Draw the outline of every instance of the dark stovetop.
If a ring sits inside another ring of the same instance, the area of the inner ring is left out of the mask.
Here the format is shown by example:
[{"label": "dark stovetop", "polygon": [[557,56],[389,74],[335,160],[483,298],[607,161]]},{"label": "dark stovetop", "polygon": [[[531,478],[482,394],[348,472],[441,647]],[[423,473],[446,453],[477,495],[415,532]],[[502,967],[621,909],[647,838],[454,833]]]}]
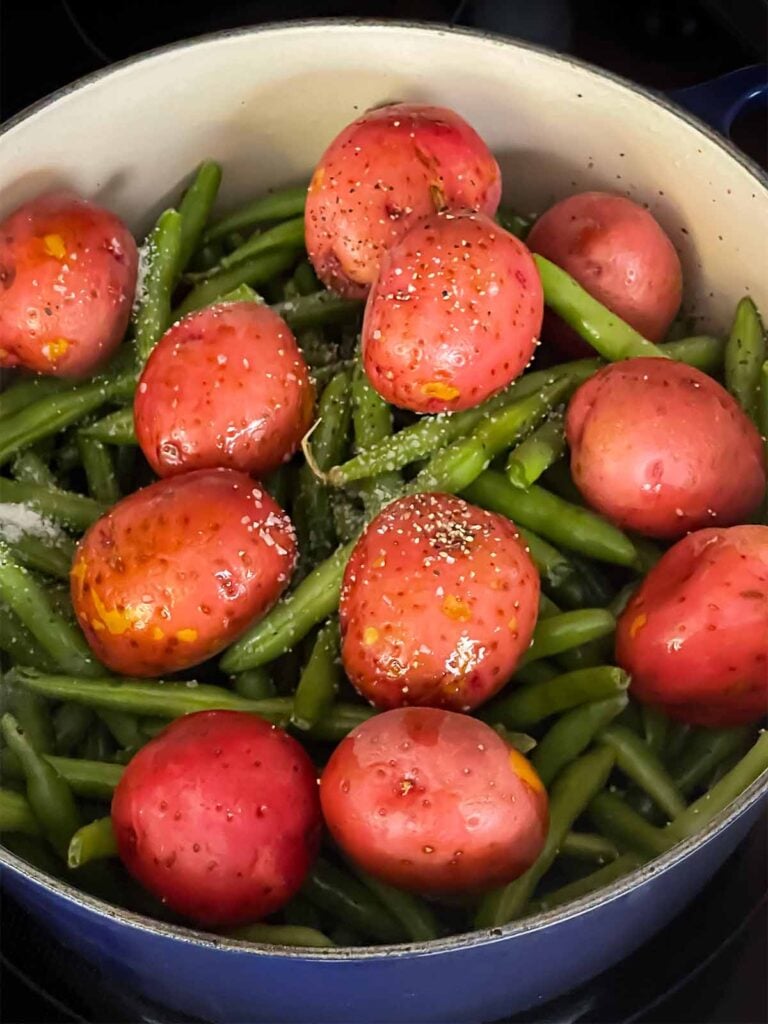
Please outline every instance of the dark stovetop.
[{"label": "dark stovetop", "polygon": [[[0,5],[0,116],[5,118],[69,81],[142,50],[201,33],[280,18],[354,15],[449,22],[504,32],[566,51],[657,89],[682,88],[765,58],[768,20],[767,0],[650,0],[633,6],[604,0],[366,0],[344,3],[283,0],[279,5],[261,0],[135,0],[95,5],[86,0],[4,0]],[[766,823],[761,824],[686,913],[633,957],[578,991],[515,1019],[539,1023],[640,1021],[650,1024],[709,1022],[713,1024],[758,1024],[768,1020],[768,994],[765,975],[768,952]],[[118,994],[93,976],[89,968],[52,942],[13,900],[6,896],[0,908],[0,1018],[4,1023],[161,1021],[173,1019],[161,1008],[147,1006],[130,993]],[[734,140],[760,162],[766,164],[766,119],[762,111],[751,111],[734,128]]]}]

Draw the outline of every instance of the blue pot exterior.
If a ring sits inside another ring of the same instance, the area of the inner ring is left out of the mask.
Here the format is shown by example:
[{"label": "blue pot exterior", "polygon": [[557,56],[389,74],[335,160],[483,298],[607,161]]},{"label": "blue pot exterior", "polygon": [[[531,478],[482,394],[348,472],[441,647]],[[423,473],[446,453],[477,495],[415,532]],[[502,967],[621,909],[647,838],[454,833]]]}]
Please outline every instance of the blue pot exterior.
[{"label": "blue pot exterior", "polygon": [[221,947],[157,926],[147,929],[115,912],[107,914],[56,892],[10,865],[3,868],[3,883],[68,947],[76,950],[118,985],[128,987],[180,1014],[222,1024],[230,1021],[380,1024],[431,1022],[466,1024],[497,1019],[548,1000],[580,984],[622,959],[658,931],[693,898],[749,831],[766,803],[764,798],[749,803],[738,817],[665,867],[649,865],[633,884],[613,887],[616,894],[598,903],[591,899],[582,911],[553,914],[507,936],[461,937],[436,949],[399,950],[377,955],[277,955],[232,946]]}]

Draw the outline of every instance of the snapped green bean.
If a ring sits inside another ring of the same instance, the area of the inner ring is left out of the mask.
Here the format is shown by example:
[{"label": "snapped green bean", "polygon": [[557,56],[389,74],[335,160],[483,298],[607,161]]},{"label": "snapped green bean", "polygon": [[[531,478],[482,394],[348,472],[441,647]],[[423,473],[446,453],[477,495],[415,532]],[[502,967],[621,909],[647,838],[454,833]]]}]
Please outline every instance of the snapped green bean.
[{"label": "snapped green bean", "polygon": [[766,358],[766,339],[760,316],[752,299],[744,296],[738,304],[734,320],[725,349],[725,386],[752,420],[757,420],[758,398],[762,366]]},{"label": "snapped green bean", "polygon": [[172,208],[163,212],[142,247],[141,258],[145,265],[141,285],[134,308],[133,323],[136,349],[141,363],[145,362],[156,344],[171,324],[171,305],[173,288],[180,271],[182,246],[182,218],[180,213]]},{"label": "snapped green bean", "polygon": [[601,741],[610,747],[615,753],[617,768],[646,792],[671,821],[685,810],[685,803],[673,780],[669,775],[660,760],[645,742],[631,730],[618,724],[614,724],[604,729],[601,735]]},{"label": "snapped green bean", "polygon": [[67,857],[67,863],[70,868],[77,869],[93,861],[116,856],[118,851],[116,838],[113,830],[111,817],[103,817],[82,826],[73,834],[68,844]]},{"label": "snapped green bean", "polygon": [[532,754],[532,762],[543,783],[548,786],[565,766],[585,751],[598,733],[623,711],[629,700],[624,692],[614,696],[582,704],[558,718],[544,735]]},{"label": "snapped green bean", "polygon": [[322,628],[318,634],[309,659],[303,671],[294,697],[291,721],[298,729],[306,731],[316,725],[333,704],[340,683],[339,646],[340,638],[338,621],[334,618]]},{"label": "snapped green bean", "polygon": [[243,206],[215,223],[204,232],[203,241],[207,243],[223,238],[234,231],[249,230],[260,224],[296,217],[303,213],[307,190],[305,185],[268,194]]},{"label": "snapped green bean", "polygon": [[524,441],[512,450],[507,461],[505,472],[511,484],[519,489],[526,489],[536,482],[545,470],[561,458],[565,450],[565,439],[562,417],[551,417],[542,424]]},{"label": "snapped green bean", "polygon": [[629,674],[614,666],[600,666],[579,670],[561,675],[553,679],[513,689],[511,693],[497,698],[481,709],[479,717],[491,724],[499,723],[513,729],[526,728],[553,715],[585,703],[612,697],[625,692],[629,684]]},{"label": "snapped green bean", "polygon": [[0,833],[11,832],[17,832],[33,836],[38,836],[42,833],[40,826],[29,802],[22,794],[0,787]]},{"label": "snapped green bean", "polygon": [[106,506],[92,499],[79,494],[49,487],[15,481],[0,477],[0,503],[23,504],[28,505],[43,516],[76,531],[81,531],[86,529],[107,511]]},{"label": "snapped green bean", "polygon": [[525,655],[523,664],[543,658],[547,658],[596,639],[608,636],[613,633],[616,624],[614,618],[608,610],[599,608],[577,610],[556,614],[538,622],[534,632],[531,645]]}]

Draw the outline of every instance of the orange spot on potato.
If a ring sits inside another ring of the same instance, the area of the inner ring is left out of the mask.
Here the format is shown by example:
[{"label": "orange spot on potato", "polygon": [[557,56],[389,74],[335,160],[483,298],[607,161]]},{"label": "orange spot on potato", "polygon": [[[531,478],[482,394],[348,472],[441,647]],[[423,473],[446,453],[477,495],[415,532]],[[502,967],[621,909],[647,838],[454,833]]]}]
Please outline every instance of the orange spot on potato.
[{"label": "orange spot on potato", "polygon": [[183,628],[185,629],[178,630],[175,635],[178,640],[182,642],[194,642],[198,636],[198,632],[196,629],[188,628]]},{"label": "orange spot on potato", "polygon": [[53,256],[57,259],[62,260],[66,255],[66,249],[63,238],[58,234],[48,234],[43,237],[44,248],[47,254]]},{"label": "orange spot on potato", "polygon": [[376,559],[372,563],[372,568],[383,568],[386,564],[386,558],[383,554]]},{"label": "orange spot on potato", "polygon": [[54,363],[66,354],[71,344],[66,338],[57,338],[48,342],[43,348],[43,353],[50,362]]},{"label": "orange spot on potato", "polygon": [[516,616],[512,616],[508,622],[508,629],[512,632],[516,632],[518,628],[518,621]]},{"label": "orange spot on potato", "polygon": [[379,631],[374,627],[368,626],[363,633],[363,643],[368,646],[373,644],[379,639]]},{"label": "orange spot on potato", "polygon": [[163,630],[158,627],[154,627],[151,636],[154,641],[159,641],[165,638],[165,634]]},{"label": "orange spot on potato", "polygon": [[510,766],[517,776],[525,782],[535,791],[540,792],[544,790],[543,784],[535,770],[531,764],[520,752],[513,748],[511,748],[508,755]]},{"label": "orange spot on potato", "polygon": [[472,611],[468,604],[458,597],[450,594],[445,596],[441,606],[443,613],[452,619],[463,622],[469,622],[472,618]]},{"label": "orange spot on potato", "polygon": [[320,166],[316,170],[312,177],[308,190],[310,194],[319,190],[323,184],[325,176],[325,171],[324,167]]},{"label": "orange spot on potato", "polygon": [[102,631],[106,628],[103,622],[95,618],[91,618],[91,625],[94,630],[98,632]]},{"label": "orange spot on potato", "polygon": [[146,607],[139,605],[138,607],[126,606],[124,610],[114,609],[108,609],[103,602],[94,588],[91,588],[91,597],[97,613],[111,635],[122,635],[130,629],[135,623],[147,620],[151,613]]},{"label": "orange spot on potato", "polygon": [[647,623],[647,615],[644,613],[640,613],[633,621],[630,626],[629,633],[630,638],[633,639],[637,634]]},{"label": "orange spot on potato", "polygon": [[83,559],[75,561],[70,571],[71,578],[77,582],[79,591],[79,597],[82,598],[83,593],[84,581],[87,570],[87,562]]},{"label": "orange spot on potato", "polygon": [[428,397],[446,401],[451,401],[459,397],[461,393],[459,388],[439,381],[430,381],[421,386],[421,393]]}]

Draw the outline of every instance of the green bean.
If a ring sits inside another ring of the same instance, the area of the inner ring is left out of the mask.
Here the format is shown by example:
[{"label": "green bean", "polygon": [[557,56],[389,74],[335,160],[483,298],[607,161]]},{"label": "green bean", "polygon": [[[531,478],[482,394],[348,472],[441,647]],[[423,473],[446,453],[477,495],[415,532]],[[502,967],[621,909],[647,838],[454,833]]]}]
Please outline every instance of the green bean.
[{"label": "green bean", "polygon": [[571,504],[534,484],[525,492],[512,486],[503,474],[487,469],[463,490],[463,496],[468,500],[483,507],[503,514],[518,524],[535,531],[545,539],[591,558],[629,567],[637,566],[638,552],[630,539],[616,527],[592,511]]},{"label": "green bean", "polygon": [[355,873],[361,882],[401,925],[407,938],[415,942],[430,941],[437,938],[439,934],[438,923],[432,910],[425,901],[414,895],[386,884],[353,866]]},{"label": "green bean", "polygon": [[235,288],[221,296],[219,303],[245,302],[252,302],[258,304],[264,304],[264,299],[247,284],[240,284]]},{"label": "green bean", "polygon": [[318,859],[304,884],[302,891],[304,896],[323,911],[349,924],[364,935],[383,943],[396,943],[404,937],[402,926],[376,898],[359,882],[323,859]]},{"label": "green bean", "polygon": [[678,340],[664,343],[659,346],[663,353],[669,357],[701,370],[710,375],[715,375],[723,366],[726,345],[722,339],[704,335],[684,337]]},{"label": "green bean", "polygon": [[488,466],[492,459],[536,426],[571,387],[569,379],[564,377],[542,388],[538,394],[514,401],[477,425],[467,437],[460,438],[435,454],[408,487],[411,492],[421,492],[433,490],[457,493],[470,485]]},{"label": "green bean", "polygon": [[715,817],[768,769],[768,731],[763,731],[749,750],[726,775],[719,779],[709,791],[689,806],[672,823],[666,831],[676,839],[681,839],[697,832]]},{"label": "green bean", "polygon": [[8,527],[0,521],[0,540],[6,543],[14,558],[25,567],[59,579],[68,580],[75,548],[74,544],[69,537],[57,530],[49,530],[54,535],[48,539],[31,532],[22,532],[12,529],[12,534],[16,533],[16,537],[9,536]]},{"label": "green bean", "polygon": [[670,721],[659,709],[650,705],[642,705],[641,712],[645,741],[652,753],[658,758],[663,759],[664,748]]},{"label": "green bean", "polygon": [[320,291],[322,287],[317,277],[311,264],[308,260],[302,260],[298,265],[294,273],[292,280],[296,293],[301,296],[309,295]]},{"label": "green bean", "polygon": [[352,495],[345,492],[334,491],[329,495],[334,526],[338,540],[342,543],[346,543],[358,537],[364,527],[368,517],[364,509],[358,505]]},{"label": "green bean", "polygon": [[601,639],[592,641],[562,652],[556,656],[555,660],[562,669],[568,671],[574,671],[578,669],[594,667],[610,662],[613,656],[614,644],[614,638],[612,633]]},{"label": "green bean", "polygon": [[616,842],[620,846],[647,858],[661,855],[674,844],[668,829],[662,830],[652,826],[617,795],[606,790],[593,798],[587,809],[587,815],[600,832]]},{"label": "green bean", "polygon": [[561,608],[542,591],[539,596],[539,620],[556,616],[561,614]]},{"label": "green bean", "polygon": [[306,185],[275,192],[259,198],[236,210],[214,224],[204,232],[203,240],[207,243],[225,236],[233,231],[250,229],[259,224],[283,220],[303,214],[307,191]]},{"label": "green bean", "polygon": [[342,547],[313,570],[296,588],[273,607],[271,611],[252,627],[224,653],[219,665],[225,673],[233,674],[268,663],[288,651],[318,623],[330,616],[337,608],[345,566],[355,544],[351,542]]},{"label": "green bean", "polygon": [[592,799],[605,785],[613,766],[613,754],[604,747],[583,755],[568,766],[553,783],[549,796],[549,828],[543,851],[531,868],[510,884],[487,894],[480,903],[475,922],[477,928],[498,927],[520,916],[528,903],[539,881],[551,867],[566,836]]},{"label": "green bean", "polygon": [[[392,436],[393,428],[393,418],[391,408],[372,387],[363,368],[362,363],[359,359],[356,363],[352,381],[352,410],[355,446],[357,451],[363,450]],[[396,471],[391,471],[363,481],[360,487],[367,517],[372,518],[385,505],[399,493],[402,485],[400,474]]]},{"label": "green bean", "polygon": [[757,415],[758,395],[762,365],[766,358],[766,342],[762,323],[757,309],[751,297],[743,297],[738,304],[725,351],[725,384],[727,389],[735,398],[748,416],[755,420]]},{"label": "green bean", "polygon": [[0,392],[0,420],[4,420],[42,399],[70,390],[72,386],[69,381],[52,377],[39,376],[25,377],[20,378]]},{"label": "green bean", "polygon": [[79,433],[84,437],[112,445],[138,445],[134,425],[133,407],[129,406],[112,413],[81,429]]},{"label": "green bean", "polygon": [[112,761],[115,749],[111,734],[105,724],[99,720],[89,731],[84,740],[76,750],[77,755],[84,759],[95,761]]},{"label": "green bean", "polygon": [[527,685],[547,681],[555,678],[561,674],[557,668],[548,661],[541,659],[541,660],[528,663],[517,667],[514,673],[514,684]]},{"label": "green bean", "polygon": [[532,763],[545,786],[549,785],[563,768],[586,750],[596,735],[627,707],[628,699],[624,692],[614,696],[583,704],[558,718],[545,734],[532,754]]},{"label": "green bean", "polygon": [[293,897],[283,910],[283,916],[286,924],[307,927],[317,930],[322,930],[321,916],[314,905],[300,895]]},{"label": "green bean", "polygon": [[629,685],[629,677],[625,671],[613,666],[599,666],[560,675],[551,680],[522,687],[505,696],[496,699],[480,710],[479,717],[491,724],[500,723],[512,729],[526,728],[555,714],[583,704],[624,693]]},{"label": "green bean", "polygon": [[5,788],[0,788],[0,833],[11,832],[17,832],[33,836],[41,835],[41,829],[36,817],[26,797],[19,793]]},{"label": "green bean", "polygon": [[[304,564],[314,564],[331,555],[337,539],[335,532],[328,490],[315,474],[309,464],[301,467],[298,474],[298,499],[293,510],[297,530],[304,543],[300,545]],[[312,450],[307,459],[321,471],[330,467],[341,455],[346,447],[351,415],[350,388],[350,375],[348,371],[341,371],[335,375],[324,389],[319,402],[316,422],[312,437]]]},{"label": "green bean", "polygon": [[565,449],[565,440],[562,417],[551,417],[542,424],[525,440],[510,452],[505,471],[508,479],[513,486],[524,489],[535,483],[545,470],[563,456]]},{"label": "green bean", "polygon": [[335,943],[323,933],[313,928],[294,925],[285,925],[271,924],[259,922],[246,925],[225,933],[228,938],[262,945],[266,944],[270,945],[296,947],[328,948],[335,947]]},{"label": "green bean", "polygon": [[355,320],[363,310],[360,300],[345,299],[328,291],[318,291],[313,294],[303,295],[275,304],[271,307],[286,321],[293,331],[300,331],[329,324],[345,324]]},{"label": "green bean", "polygon": [[496,217],[497,223],[507,231],[523,241],[525,239],[533,223],[533,218],[521,216],[508,207],[501,207],[497,210]]},{"label": "green bean", "polygon": [[53,716],[54,748],[59,755],[67,755],[83,740],[94,720],[93,712],[84,706],[69,702],[65,702],[58,707]]},{"label": "green bean", "polygon": [[[680,754],[685,746],[693,727],[687,723],[683,722],[673,721],[669,727],[665,755],[667,760],[673,762]],[[638,729],[638,733],[642,732]]]},{"label": "green bean", "polygon": [[[76,758],[43,755],[45,761],[55,769],[68,784],[75,795],[93,799],[109,801],[123,771],[123,767],[116,764]],[[6,749],[0,753],[0,774],[4,777],[16,779],[24,777],[20,762],[10,750]]]},{"label": "green bean", "polygon": [[541,577],[542,585],[558,602],[570,608],[579,608],[589,604],[589,595],[578,575],[577,569],[572,560],[534,533],[516,524],[519,533]]},{"label": "green bean", "polygon": [[111,453],[104,443],[94,438],[81,435],[78,438],[78,446],[90,496],[102,504],[113,505],[118,501],[120,496],[115,469]]},{"label": "green bean", "polygon": [[27,798],[31,808],[40,825],[45,836],[57,852],[65,854],[72,834],[80,826],[79,816],[72,792],[68,785],[42,756],[37,754],[19,727],[13,715],[5,713],[0,721],[0,728],[7,745],[20,761],[26,780]]},{"label": "green bean", "polygon": [[[16,669],[13,680],[50,699],[75,701],[97,710],[117,710],[140,716],[157,716],[170,719],[201,710],[236,710],[250,712],[277,723],[287,723],[294,702],[289,696],[258,700],[249,700],[221,687],[193,682],[153,682],[146,680],[115,679],[111,678],[89,679],[63,675],[47,675],[25,669]],[[318,738],[339,739],[374,713],[367,706],[338,703],[310,731]]]},{"label": "green bean", "polygon": [[344,464],[333,468],[329,474],[329,482],[334,486],[342,486],[387,471],[392,471],[430,455],[460,438],[465,437],[478,425],[511,403],[536,395],[543,389],[566,377],[574,387],[585,380],[601,367],[599,360],[581,360],[546,370],[528,373],[518,379],[505,389],[472,409],[456,413],[421,417],[416,423],[397,432],[391,439],[387,439],[361,452]]},{"label": "green bean", "polygon": [[665,357],[663,350],[645,338],[594,298],[565,271],[537,253],[533,256],[540,275],[546,304],[556,313],[605,359],[611,361],[643,356]]},{"label": "green bean", "polygon": [[56,663],[46,652],[13,612],[4,603],[0,602],[0,649],[6,652],[16,663],[38,669],[45,672],[56,670]]},{"label": "green bean", "polygon": [[222,170],[218,163],[209,160],[204,162],[198,167],[195,176],[186,190],[179,204],[179,212],[181,219],[180,241],[177,263],[177,274],[181,274],[186,268],[193,254],[200,244],[204,230],[217,196],[222,176]]},{"label": "green bean", "polygon": [[0,542],[0,597],[8,605],[51,658],[66,671],[84,675],[92,675],[100,670],[82,634],[77,627],[68,622],[55,610],[45,589],[34,578],[32,574],[13,560],[5,546]]},{"label": "green bean", "polygon": [[[147,738],[153,738],[165,729],[169,725],[171,720],[166,717],[158,717],[149,716],[140,718],[140,723],[142,731]],[[248,699],[265,699],[264,698],[250,698]],[[247,696],[245,693],[240,696]],[[273,693],[268,696],[276,695]]]},{"label": "green bean", "polygon": [[674,782],[659,759],[644,741],[628,728],[615,724],[603,729],[600,740],[612,749],[615,755],[617,767],[632,781],[650,796],[659,808],[666,813],[670,820],[676,817],[684,811],[685,803]]},{"label": "green bean", "polygon": [[56,745],[53,725],[47,701],[40,696],[20,687],[6,684],[2,687],[7,695],[7,707],[14,715],[30,746],[39,754],[51,753]]},{"label": "green bean", "polygon": [[118,851],[116,838],[113,829],[111,817],[102,817],[79,828],[72,836],[68,846],[67,857],[68,868],[77,869],[92,861],[115,857]]},{"label": "green bean", "polygon": [[527,733],[508,730],[505,726],[498,724],[494,726],[494,730],[505,742],[510,747],[527,756],[537,745],[537,741]]},{"label": "green bean", "polygon": [[337,743],[353,730],[372,717],[376,712],[370,707],[360,704],[345,703],[337,702],[309,731],[310,737],[323,741]]},{"label": "green bean", "polygon": [[531,913],[539,913],[566,905],[602,889],[633,871],[643,862],[643,858],[633,854],[623,854],[590,874],[553,891],[531,904]]},{"label": "green bean", "polygon": [[588,833],[569,831],[565,837],[560,848],[560,854],[577,860],[595,862],[601,865],[619,858],[620,852],[612,841],[596,833]]},{"label": "green bean", "polygon": [[281,222],[263,232],[256,232],[250,238],[227,255],[222,258],[221,267],[225,269],[257,255],[277,249],[287,248],[291,249],[304,248],[304,220],[303,215],[295,218]]},{"label": "green bean", "polygon": [[190,291],[173,315],[174,320],[211,304],[244,283],[253,287],[261,285],[287,270],[295,261],[295,249],[282,249],[261,254],[227,269],[214,274],[198,284]]},{"label": "green bean", "polygon": [[90,498],[67,491],[9,480],[0,476],[0,503],[26,504],[45,517],[69,527],[74,530],[84,530],[107,511],[106,507]]},{"label": "green bean", "polygon": [[293,474],[292,469],[289,465],[284,463],[275,470],[266,476],[263,482],[266,489],[272,498],[284,509],[288,504],[293,484]]},{"label": "green bean", "polygon": [[240,696],[250,700],[257,700],[268,699],[276,696],[276,690],[273,681],[264,667],[246,671],[234,677],[234,690]]},{"label": "green bean", "polygon": [[302,673],[294,698],[291,719],[292,724],[305,732],[318,722],[331,708],[338,690],[340,677],[339,654],[340,637],[338,620],[334,618],[321,629],[316,639],[309,659]]},{"label": "green bean", "polygon": [[741,727],[714,729],[697,729],[689,738],[679,758],[673,766],[672,777],[680,792],[685,795],[689,795],[700,785],[706,781],[717,766],[730,757],[739,754],[748,743],[753,730],[746,726]]},{"label": "green bean", "polygon": [[112,735],[119,747],[129,749],[137,749],[145,743],[145,737],[141,730],[135,717],[122,711],[101,709],[97,713]]},{"label": "green bean", "polygon": [[122,375],[110,383],[100,379],[48,395],[19,410],[4,420],[3,439],[0,445],[0,465],[8,461],[21,449],[26,448],[50,436],[79,421],[124,391],[126,376]]},{"label": "green bean", "polygon": [[606,609],[585,609],[561,613],[539,621],[533,635],[532,643],[524,657],[524,663],[552,656],[599,638],[612,634],[616,625],[614,617]]},{"label": "green bean", "polygon": [[14,479],[23,482],[35,484],[40,486],[55,487],[56,483],[55,477],[46,463],[34,450],[28,449],[16,455],[11,468]]},{"label": "green bean", "polygon": [[198,272],[203,271],[208,271],[217,266],[225,251],[223,244],[219,242],[214,242],[209,244],[205,244],[195,252],[188,264],[188,268],[192,271]]},{"label": "green bean", "polygon": [[134,309],[133,322],[136,350],[142,364],[146,361],[154,347],[171,323],[171,302],[173,289],[181,264],[182,228],[182,218],[179,212],[173,209],[167,209],[161,215],[142,247],[141,256],[145,269]]}]

